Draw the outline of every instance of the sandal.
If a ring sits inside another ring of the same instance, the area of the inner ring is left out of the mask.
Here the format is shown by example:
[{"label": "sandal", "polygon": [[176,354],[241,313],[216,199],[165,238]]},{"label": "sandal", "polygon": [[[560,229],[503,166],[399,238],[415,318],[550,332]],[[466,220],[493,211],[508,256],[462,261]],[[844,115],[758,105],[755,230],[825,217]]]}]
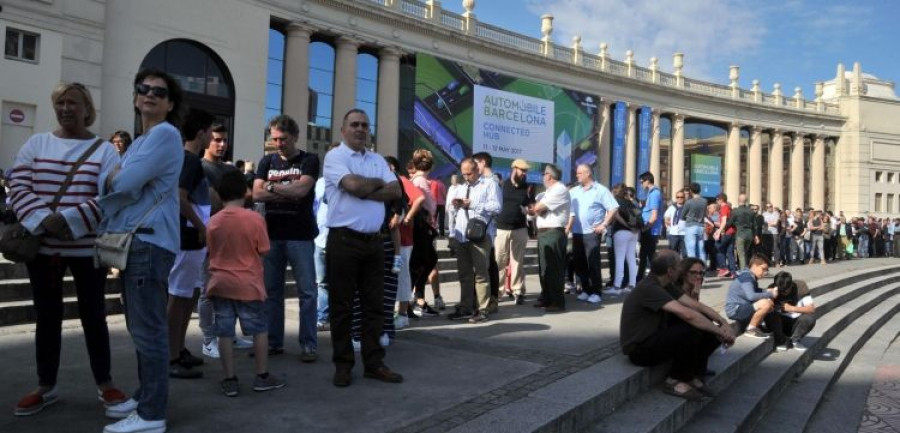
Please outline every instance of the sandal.
[{"label": "sandal", "polygon": [[675,389],[676,384],[670,384],[666,383],[663,387],[663,392],[667,394],[671,395],[685,399],[689,401],[698,402],[702,401],[704,397],[699,391],[692,387],[687,391],[683,392],[679,392]]}]

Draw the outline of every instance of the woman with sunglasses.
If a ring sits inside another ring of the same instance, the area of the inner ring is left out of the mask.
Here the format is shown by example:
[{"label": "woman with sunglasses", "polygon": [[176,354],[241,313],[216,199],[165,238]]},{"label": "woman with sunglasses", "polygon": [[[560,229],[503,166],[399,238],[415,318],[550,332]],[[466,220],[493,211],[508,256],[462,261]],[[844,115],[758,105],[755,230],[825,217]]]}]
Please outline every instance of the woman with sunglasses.
[{"label": "woman with sunglasses", "polygon": [[[94,269],[92,256],[95,231],[100,221],[100,213],[95,200],[100,187],[100,175],[119,161],[114,148],[87,129],[96,120],[96,111],[89,91],[79,83],[61,83],[53,89],[51,100],[59,126],[55,131],[36,134],[27,141],[18,154],[9,178],[11,205],[20,223],[33,234],[42,236],[42,244],[36,258],[26,264],[33,293],[36,328],[35,336],[38,388],[23,397],[15,407],[15,416],[34,415],[58,400],[57,381],[61,350],[61,328],[63,317],[63,278],[68,267],[75,281],[79,313],[94,378],[100,400],[107,405],[122,403],[127,397],[113,385],[110,373],[110,349],[105,307],[106,269]],[[69,185],[61,195],[55,208],[51,205],[70,171],[83,154],[88,158],[78,167]]]},{"label": "woman with sunglasses", "polygon": [[181,135],[173,123],[178,123],[183,94],[177,81],[166,73],[156,70],[145,70],[138,73],[134,81],[134,107],[141,120],[143,134],[134,141],[118,166],[101,178],[104,187],[98,202],[104,211],[103,230],[118,233],[136,230],[128,253],[127,266],[121,273],[126,323],[137,352],[139,385],[132,399],[107,409],[106,416],[123,420],[105,427],[104,433],[149,432],[165,433],[168,389],[169,350],[166,326],[167,278],[180,244],[178,183],[183,157]]}]

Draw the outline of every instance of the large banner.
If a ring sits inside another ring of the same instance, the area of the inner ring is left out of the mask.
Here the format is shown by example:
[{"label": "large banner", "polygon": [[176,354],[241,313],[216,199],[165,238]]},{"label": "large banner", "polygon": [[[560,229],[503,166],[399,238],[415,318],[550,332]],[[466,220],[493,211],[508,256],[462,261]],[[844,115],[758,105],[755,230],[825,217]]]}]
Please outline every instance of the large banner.
[{"label": "large banner", "polygon": [[[639,134],[637,169],[636,175],[639,176],[643,173],[649,171],[651,152],[651,123],[652,117],[651,108],[647,106],[643,106],[640,111],[639,116],[640,133]],[[640,185],[639,179],[635,179],[635,185]],[[656,176],[659,176],[659,173],[652,173]]]},{"label": "large banner", "polygon": [[[555,163],[563,172],[563,182],[573,182],[576,164],[598,165],[599,97],[547,84],[530,81],[419,53],[416,58],[415,95],[413,102],[413,119],[415,126],[414,148],[427,148],[435,155],[435,166],[431,174],[432,178],[443,178],[457,172],[459,161],[473,153],[485,151],[492,155],[494,172],[508,178],[512,159],[524,158],[533,166],[528,175],[528,182],[540,184],[542,164]],[[401,160],[409,159],[409,155],[399,155]]]},{"label": "large banner", "polygon": [[692,154],[691,159],[690,176],[691,182],[695,182],[701,185],[701,191],[700,195],[707,198],[713,198],[721,193],[722,171],[722,158],[717,156],[704,155],[700,154]]},{"label": "large banner", "polygon": [[610,178],[609,183],[610,187],[624,182],[625,152],[625,138],[627,126],[626,124],[627,108],[625,102],[617,102],[614,107],[613,122],[614,122],[613,131]]}]

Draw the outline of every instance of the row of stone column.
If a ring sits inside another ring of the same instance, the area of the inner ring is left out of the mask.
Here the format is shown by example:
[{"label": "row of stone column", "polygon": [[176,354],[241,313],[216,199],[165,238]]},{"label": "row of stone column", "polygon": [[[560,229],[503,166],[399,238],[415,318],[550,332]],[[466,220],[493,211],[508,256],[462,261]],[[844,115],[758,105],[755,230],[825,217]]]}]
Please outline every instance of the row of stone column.
[{"label": "row of stone column", "polygon": [[[785,179],[783,175],[783,146],[785,133],[779,130],[768,130],[755,126],[750,128],[750,141],[748,146],[746,190],[741,190],[741,160],[740,137],[742,125],[735,122],[729,125],[726,139],[723,190],[733,202],[742,191],[747,193],[749,202],[762,205],[765,200],[762,193],[763,171],[762,162],[763,134],[770,134],[767,183],[768,201],[781,208],[804,208],[806,203],[816,209],[825,209],[825,136],[811,133],[792,132],[790,156],[790,202],[784,202],[783,191]],[[684,133],[685,115],[670,112],[672,129],[671,133],[670,164],[671,181],[669,187],[669,193],[673,199],[676,192],[684,188],[686,184],[684,175],[685,141]],[[627,185],[634,186],[636,175],[636,160],[637,110],[641,107],[628,103],[624,178]],[[650,172],[658,177],[660,173],[660,125],[661,111],[652,109]],[[600,155],[610,155],[609,132],[612,102],[604,102],[602,106],[600,132]],[[809,197],[807,202],[805,182],[805,151],[804,142],[808,138],[812,143]],[[609,179],[610,168],[601,165],[600,179]]]},{"label": "row of stone column", "polygon": [[[284,60],[285,70],[283,84],[283,113],[291,116],[298,120],[301,129],[298,145],[305,148],[307,142],[306,135],[307,120],[309,116],[309,48],[311,37],[316,29],[300,23],[291,23],[286,26],[285,51]],[[377,101],[377,113],[367,113],[374,117],[378,128],[378,138],[379,152],[386,155],[396,155],[399,136],[399,125],[400,59],[403,51],[393,47],[384,47],[379,49]],[[334,89],[332,109],[332,141],[340,140],[340,130],[344,114],[356,106],[357,58],[362,41],[342,36],[335,39],[335,62]]]}]

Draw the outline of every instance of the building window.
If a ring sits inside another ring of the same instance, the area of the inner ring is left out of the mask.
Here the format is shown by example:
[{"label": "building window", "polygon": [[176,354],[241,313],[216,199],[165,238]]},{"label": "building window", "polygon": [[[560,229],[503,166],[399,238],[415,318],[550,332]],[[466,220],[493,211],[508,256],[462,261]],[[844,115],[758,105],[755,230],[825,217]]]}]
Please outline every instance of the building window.
[{"label": "building window", "polygon": [[882,212],[883,206],[882,207],[883,194],[881,193],[876,193],[875,196],[875,202],[874,204],[875,212]]},{"label": "building window", "polygon": [[5,58],[38,63],[38,56],[40,35],[12,28],[6,28],[5,51]]},{"label": "building window", "polygon": [[883,172],[879,171],[876,171],[875,174],[875,182],[880,183],[883,181]]},{"label": "building window", "polygon": [[894,211],[894,194],[887,194],[886,202],[886,206],[885,206],[887,214],[888,213],[893,213]]},{"label": "building window", "polygon": [[887,175],[887,183],[894,183],[895,179],[895,173],[891,172],[890,171]]}]

